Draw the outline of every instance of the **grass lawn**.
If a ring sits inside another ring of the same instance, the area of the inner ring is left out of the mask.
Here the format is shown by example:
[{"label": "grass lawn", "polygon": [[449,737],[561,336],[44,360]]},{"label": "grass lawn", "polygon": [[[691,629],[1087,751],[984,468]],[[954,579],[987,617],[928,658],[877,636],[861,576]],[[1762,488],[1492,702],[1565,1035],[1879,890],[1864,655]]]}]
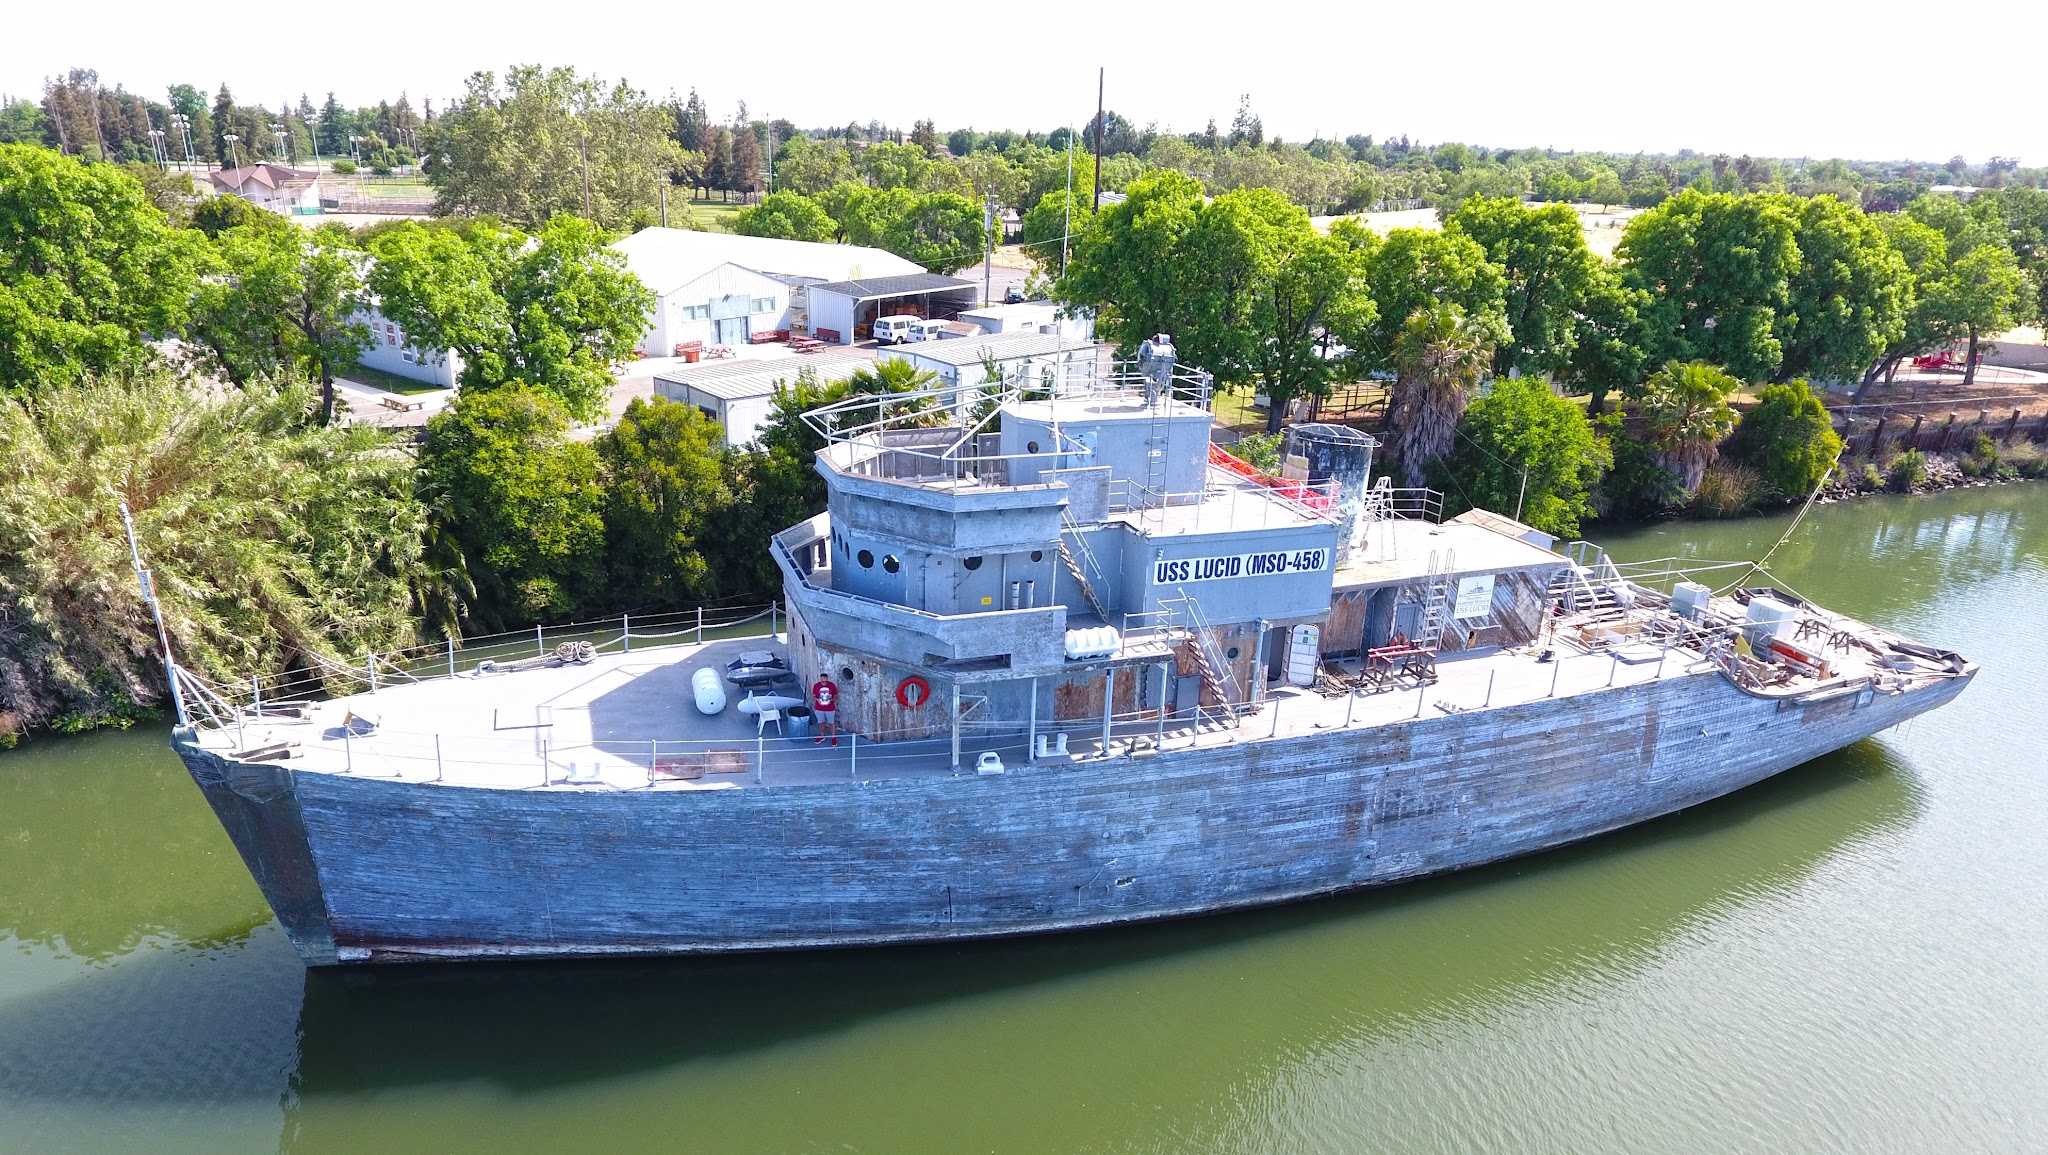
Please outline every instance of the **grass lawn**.
[{"label": "grass lawn", "polygon": [[1212,397],[1214,415],[1218,422],[1241,433],[1256,433],[1264,431],[1266,423],[1265,413],[1253,407],[1254,394],[1249,391],[1225,388],[1219,388]]},{"label": "grass lawn", "polygon": [[358,365],[336,374],[337,378],[399,394],[417,394],[438,391],[440,386],[403,377],[383,370]]},{"label": "grass lawn", "polygon": [[687,203],[697,224],[712,231],[731,232],[731,218],[744,206],[736,201],[728,203],[713,199],[693,199]]},{"label": "grass lawn", "polygon": [[383,183],[359,182],[356,187],[359,195],[372,198],[404,198],[408,199],[431,198],[435,195],[433,187],[423,182]]}]

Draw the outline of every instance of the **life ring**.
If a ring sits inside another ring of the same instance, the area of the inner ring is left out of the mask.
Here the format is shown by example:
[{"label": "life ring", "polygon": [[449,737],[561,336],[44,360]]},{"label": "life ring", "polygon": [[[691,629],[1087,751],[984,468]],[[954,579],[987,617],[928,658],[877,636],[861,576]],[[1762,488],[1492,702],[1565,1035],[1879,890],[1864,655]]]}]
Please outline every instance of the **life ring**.
[{"label": "life ring", "polygon": [[920,676],[913,675],[903,679],[896,689],[895,697],[902,707],[914,709],[928,702],[931,696],[930,684]]}]

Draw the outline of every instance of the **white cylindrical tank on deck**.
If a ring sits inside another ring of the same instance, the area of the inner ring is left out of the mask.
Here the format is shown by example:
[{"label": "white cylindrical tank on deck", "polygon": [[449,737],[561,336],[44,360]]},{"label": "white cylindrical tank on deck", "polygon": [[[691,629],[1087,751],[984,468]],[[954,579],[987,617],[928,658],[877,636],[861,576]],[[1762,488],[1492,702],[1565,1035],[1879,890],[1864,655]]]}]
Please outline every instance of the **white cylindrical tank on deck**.
[{"label": "white cylindrical tank on deck", "polygon": [[726,705],[726,696],[720,676],[714,668],[706,667],[693,672],[691,683],[696,706],[704,715],[716,715],[721,713]]},{"label": "white cylindrical tank on deck", "polygon": [[1065,633],[1064,654],[1070,660],[1088,659],[1112,656],[1120,650],[1120,635],[1114,627],[1103,626],[1069,630]]}]

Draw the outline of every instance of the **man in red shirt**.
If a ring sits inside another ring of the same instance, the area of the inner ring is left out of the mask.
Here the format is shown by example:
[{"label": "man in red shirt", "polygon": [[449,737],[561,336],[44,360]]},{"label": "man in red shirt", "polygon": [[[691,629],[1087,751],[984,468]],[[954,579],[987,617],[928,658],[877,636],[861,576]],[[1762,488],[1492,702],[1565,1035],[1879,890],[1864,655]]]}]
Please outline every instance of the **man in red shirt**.
[{"label": "man in red shirt", "polygon": [[829,732],[832,745],[837,746],[836,709],[839,690],[835,682],[827,674],[822,674],[811,688],[813,714],[818,726],[818,733],[813,743],[822,743]]}]

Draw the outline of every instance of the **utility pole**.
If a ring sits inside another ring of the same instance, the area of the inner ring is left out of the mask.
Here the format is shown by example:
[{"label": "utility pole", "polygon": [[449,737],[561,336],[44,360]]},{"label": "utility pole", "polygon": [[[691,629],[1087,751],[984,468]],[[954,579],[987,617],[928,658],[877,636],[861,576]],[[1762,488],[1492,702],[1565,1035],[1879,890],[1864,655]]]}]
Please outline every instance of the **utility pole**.
[{"label": "utility pole", "polygon": [[579,152],[581,157],[582,177],[583,214],[586,219],[591,219],[590,180],[587,141],[586,137],[579,141]]},{"label": "utility pole", "polygon": [[669,182],[665,177],[658,187],[660,211],[660,223],[662,228],[667,228],[669,224],[666,203],[666,193]]},{"label": "utility pole", "polygon": [[1102,192],[1101,183],[1101,165],[1103,157],[1103,138],[1105,134],[1104,103],[1104,87],[1106,68],[1099,68],[1098,77],[1098,111],[1095,127],[1095,167],[1092,212],[1099,213]]}]

